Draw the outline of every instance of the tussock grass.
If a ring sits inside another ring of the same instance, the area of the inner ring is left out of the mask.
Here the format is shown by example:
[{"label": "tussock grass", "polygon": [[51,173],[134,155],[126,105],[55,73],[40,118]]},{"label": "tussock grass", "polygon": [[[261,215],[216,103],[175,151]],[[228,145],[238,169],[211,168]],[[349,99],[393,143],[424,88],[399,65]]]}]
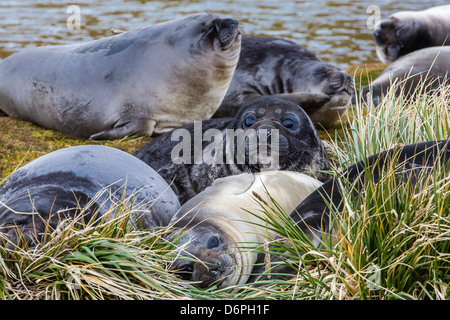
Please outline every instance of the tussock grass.
[{"label": "tussock grass", "polygon": [[[132,206],[122,202],[120,213],[113,219],[78,229],[75,223],[67,223],[49,235],[44,245],[28,250],[0,244],[0,299],[258,299],[450,299],[450,172],[436,163],[435,169],[418,178],[418,184],[408,181],[400,185],[395,165],[388,169],[379,183],[374,185],[369,178],[359,199],[350,198],[349,186],[341,185],[343,194],[349,194],[343,212],[332,211],[332,224],[333,236],[325,239],[320,248],[316,248],[290,220],[273,198],[274,210],[260,202],[261,208],[269,218],[263,224],[281,236],[275,241],[269,239],[257,249],[270,256],[285,252],[284,256],[289,260],[273,266],[287,264],[296,270],[295,275],[286,280],[277,280],[270,276],[256,286],[251,284],[218,290],[217,288],[200,289],[174,275],[169,269],[171,261],[180,254],[175,247],[176,239],[166,238],[167,230],[162,229],[149,232],[130,228],[128,223],[133,211]],[[369,109],[358,103],[342,124],[342,135],[331,137],[327,147],[333,158],[333,169],[337,174],[341,169],[372,154],[401,145],[423,141],[445,139],[450,136],[449,88],[441,88],[440,94],[418,94],[409,100],[397,98],[390,92],[379,107]],[[372,174],[368,169],[367,178]]]},{"label": "tussock grass", "polygon": [[402,95],[396,96],[396,90],[401,92],[406,80],[395,82],[378,107],[368,106],[358,100],[351,115],[341,124],[345,126],[344,134],[331,138],[332,142],[331,152],[338,157],[338,166],[346,166],[366,158],[371,155],[397,146],[427,141],[447,139],[450,137],[450,87],[442,86],[432,94],[426,92],[427,84],[422,83],[411,97],[407,98]]},{"label": "tussock grass", "polygon": [[[308,299],[450,299],[450,169],[437,161],[432,170],[423,171],[415,180],[409,179],[400,184],[398,165],[394,161],[378,183],[374,184],[370,178],[375,174],[369,169],[365,171],[366,182],[357,199],[352,196],[351,186],[340,184],[340,190],[345,197],[343,213],[331,208],[332,236],[326,238],[319,249],[312,246],[302,232],[282,216],[286,213],[266,211],[273,229],[284,237],[273,244],[278,248],[273,253],[284,252],[284,256],[299,263],[297,275],[290,283],[293,298]],[[426,94],[422,87],[412,98],[396,97],[393,93],[397,88],[393,87],[379,106],[368,109],[360,103],[355,106],[351,115],[342,123],[344,134],[333,138],[328,148],[335,157],[334,170],[338,176],[340,170],[373,154],[403,145],[425,141],[446,139],[450,137],[449,88],[443,87],[433,94]]]}]

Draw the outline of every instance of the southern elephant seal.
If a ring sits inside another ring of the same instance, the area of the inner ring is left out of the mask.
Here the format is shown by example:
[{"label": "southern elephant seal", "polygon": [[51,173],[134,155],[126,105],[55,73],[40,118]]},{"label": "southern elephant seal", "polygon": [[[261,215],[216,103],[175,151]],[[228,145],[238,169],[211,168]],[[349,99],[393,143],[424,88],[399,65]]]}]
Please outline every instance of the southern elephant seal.
[{"label": "southern elephant seal", "polygon": [[421,91],[430,92],[437,89],[442,86],[448,84],[448,80],[450,68],[450,46],[444,47],[433,47],[421,49],[410,53],[398,59],[384,69],[374,81],[367,86],[358,91],[354,98],[355,100],[359,96],[362,100],[369,104],[378,105],[391,87],[395,81],[396,95],[403,94],[407,99],[413,95],[418,87]]},{"label": "southern elephant seal", "polygon": [[[366,171],[371,170],[368,176],[374,184],[378,184],[390,172],[395,174],[396,185],[401,185],[408,188],[414,193],[422,191],[419,184],[424,182],[428,176],[436,178],[438,170],[444,170],[440,173],[447,176],[450,169],[450,140],[442,140],[440,141],[430,141],[407,145],[397,148],[388,150],[374,155],[365,160],[360,161],[350,166],[337,176],[325,183],[303,200],[291,213],[290,217],[317,248],[330,230],[330,208],[339,212],[344,209],[344,196],[341,192],[345,192],[345,196],[351,195],[350,201],[360,201],[365,193]],[[297,271],[288,265],[282,265],[273,269],[273,273],[288,275]],[[254,272],[256,279],[264,270],[264,266],[259,265]],[[278,256],[272,255],[272,263],[283,260],[282,253]],[[263,257],[259,257],[258,264],[263,262]]]},{"label": "southern elephant seal", "polygon": [[420,11],[403,11],[395,13],[380,21],[375,27],[373,34],[375,41],[377,54],[381,62],[392,62],[400,57],[409,53],[426,47],[450,45],[450,5],[443,5]]},{"label": "southern elephant seal", "polygon": [[62,220],[77,218],[86,223],[93,218],[100,218],[110,212],[114,215],[116,206],[123,199],[133,206],[133,221],[148,229],[160,226],[166,226],[180,206],[178,199],[166,182],[156,172],[134,156],[114,148],[103,146],[87,145],[60,149],[36,159],[15,171],[0,188],[0,232],[7,234],[13,243],[18,243],[21,238],[18,231],[22,232],[27,243],[34,246],[41,240],[41,236],[46,229],[54,230]]},{"label": "southern elephant seal", "polygon": [[220,104],[227,90],[239,58],[241,37],[238,21],[231,19],[221,19],[216,15],[204,13],[189,16],[185,18],[133,30],[109,37],[85,43],[24,49],[0,62],[0,108],[9,115],[31,121],[41,126],[59,131],[75,137],[95,139],[114,139],[137,133],[150,136],[154,133],[158,134],[191,122],[210,118]]},{"label": "southern elephant seal", "polygon": [[257,97],[272,95],[283,97],[291,100],[302,106],[311,119],[319,127],[328,128],[346,113],[354,89],[353,78],[340,68],[332,64],[323,62],[313,53],[291,41],[285,39],[250,36],[243,36],[242,41],[240,58],[227,93],[220,107],[213,116],[214,118],[227,117],[233,117],[241,106]]},{"label": "southern elephant seal", "polygon": [[140,149],[136,151],[135,155],[156,170],[172,187],[178,196],[182,204],[211,184],[217,178],[248,172],[253,173],[266,170],[286,170],[306,173],[315,177],[321,181],[326,181],[329,177],[325,171],[330,170],[328,155],[320,138],[310,119],[300,106],[288,100],[269,96],[256,99],[241,108],[234,118],[212,119],[185,126],[156,138]]},{"label": "southern elephant seal", "polygon": [[[195,281],[201,288],[215,285],[219,288],[245,284],[252,272],[253,265],[256,261],[257,255],[254,249],[263,244],[267,237],[275,237],[267,220],[267,216],[257,200],[268,210],[278,210],[277,205],[287,212],[293,210],[297,204],[314,190],[320,186],[321,182],[309,176],[297,172],[281,171],[268,171],[254,174],[247,173],[215,180],[212,185],[196,196],[185,203],[173,217],[170,226],[176,235],[178,228],[181,236],[177,245],[181,251],[181,255],[189,259],[180,258],[174,261],[172,266],[184,279]],[[276,206],[270,196],[277,202]]]}]

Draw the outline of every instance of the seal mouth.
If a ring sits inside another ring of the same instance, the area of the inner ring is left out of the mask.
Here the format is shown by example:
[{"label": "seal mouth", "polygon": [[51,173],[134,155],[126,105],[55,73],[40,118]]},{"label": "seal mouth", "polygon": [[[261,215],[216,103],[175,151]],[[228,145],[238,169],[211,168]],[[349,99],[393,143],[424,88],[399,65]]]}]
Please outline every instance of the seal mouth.
[{"label": "seal mouth", "polygon": [[192,281],[200,288],[206,288],[215,285],[219,288],[223,285],[226,280],[234,274],[236,269],[233,257],[229,254],[213,255],[215,254],[209,251],[207,255],[203,255],[195,260],[181,260],[175,263],[173,268],[176,274],[180,276],[182,279]]}]

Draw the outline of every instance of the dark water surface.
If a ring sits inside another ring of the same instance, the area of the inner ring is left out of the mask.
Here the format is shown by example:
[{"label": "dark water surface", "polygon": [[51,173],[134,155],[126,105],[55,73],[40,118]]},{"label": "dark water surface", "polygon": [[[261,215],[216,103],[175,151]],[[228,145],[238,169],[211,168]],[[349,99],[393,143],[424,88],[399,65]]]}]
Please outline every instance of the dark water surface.
[{"label": "dark water surface", "polygon": [[[368,28],[367,21],[371,22],[371,12],[367,13],[368,7],[375,5],[379,7],[381,17],[385,17],[393,12],[405,10],[420,10],[433,6],[450,3],[442,0],[388,0],[368,1],[360,0],[354,1],[336,0],[302,1],[280,0],[231,0],[218,2],[210,1],[191,1],[93,0],[66,1],[58,0],[0,0],[0,58],[4,58],[24,47],[80,42],[109,36],[111,28],[127,29],[179,18],[192,13],[205,11],[234,17],[242,23],[246,34],[284,37],[292,39],[319,55],[323,60],[344,66],[377,61],[372,36],[372,30]],[[67,13],[68,5],[76,5],[80,8],[81,29],[70,29],[65,25],[72,12]]]}]

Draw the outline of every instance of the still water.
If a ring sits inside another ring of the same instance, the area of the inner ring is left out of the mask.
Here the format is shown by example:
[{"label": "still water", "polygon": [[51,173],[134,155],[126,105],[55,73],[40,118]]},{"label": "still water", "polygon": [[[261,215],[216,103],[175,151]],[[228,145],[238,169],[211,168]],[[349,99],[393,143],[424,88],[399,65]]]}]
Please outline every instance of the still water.
[{"label": "still water", "polygon": [[[381,18],[397,11],[410,10],[422,10],[428,7],[450,3],[442,0],[373,0],[369,1],[359,0],[329,0],[306,1],[278,0],[231,0],[218,2],[197,0],[185,1],[176,0],[164,1],[122,0],[76,0],[72,1],[56,0],[0,0],[0,59],[27,47],[55,44],[64,44],[91,40],[111,35],[110,28],[128,29],[179,18],[192,13],[201,12],[210,12],[233,17],[239,20],[243,26],[245,34],[283,37],[291,39],[319,55],[324,61],[336,63],[344,67],[349,65],[373,62],[377,61],[370,25],[374,18],[372,10],[368,13],[369,6],[378,6]],[[67,21],[73,12],[67,12],[69,5],[75,5],[79,8],[80,18],[80,29],[71,29],[67,27]]]}]

